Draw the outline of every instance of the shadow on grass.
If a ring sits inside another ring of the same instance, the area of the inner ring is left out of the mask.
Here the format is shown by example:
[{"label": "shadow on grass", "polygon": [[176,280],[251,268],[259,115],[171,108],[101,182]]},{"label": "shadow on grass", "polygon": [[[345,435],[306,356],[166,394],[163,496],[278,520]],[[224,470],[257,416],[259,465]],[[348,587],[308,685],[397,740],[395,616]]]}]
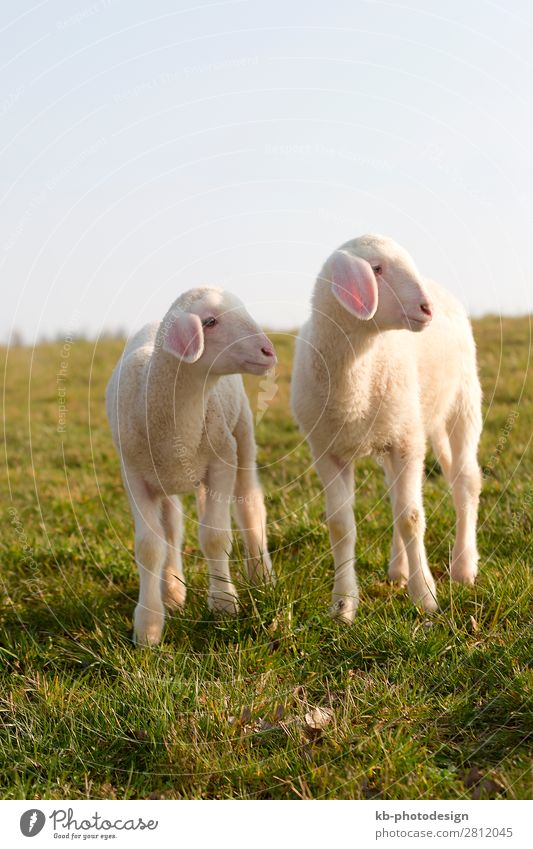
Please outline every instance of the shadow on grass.
[{"label": "shadow on grass", "polygon": [[269,588],[262,598],[243,585],[239,585],[241,612],[238,617],[218,619],[207,609],[207,593],[190,588],[190,598],[183,612],[168,613],[161,645],[152,649],[135,648],[132,639],[132,615],[136,601],[119,590],[93,591],[83,597],[74,595],[67,600],[63,598],[46,603],[39,599],[4,607],[0,637],[0,650],[8,665],[15,663],[20,672],[25,658],[31,657],[33,666],[47,667],[51,664],[57,669],[85,671],[97,667],[110,669],[131,654],[138,657],[145,654],[163,658],[172,656],[184,660],[188,654],[202,655],[224,653],[242,641],[257,640],[267,645],[271,638],[267,630],[283,602],[276,590]]}]

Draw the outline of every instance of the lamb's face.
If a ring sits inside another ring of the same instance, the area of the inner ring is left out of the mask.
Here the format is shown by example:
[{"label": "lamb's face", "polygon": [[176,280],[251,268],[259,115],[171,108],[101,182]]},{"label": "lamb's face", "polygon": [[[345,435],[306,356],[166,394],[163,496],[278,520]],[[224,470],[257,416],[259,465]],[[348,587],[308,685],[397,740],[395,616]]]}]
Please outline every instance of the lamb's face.
[{"label": "lamb's face", "polygon": [[346,244],[331,257],[331,269],[332,289],[335,296],[344,307],[359,319],[372,320],[379,329],[409,329],[416,332],[428,326],[432,317],[432,306],[417,269],[408,253],[392,240],[381,236],[364,236]]},{"label": "lamb's face", "polygon": [[199,370],[217,375],[243,373],[264,374],[276,365],[277,361],[273,345],[249,314],[240,300],[226,291],[217,289],[204,289],[201,297],[193,301],[184,311],[178,310],[166,338],[165,349],[185,362],[196,363]]}]

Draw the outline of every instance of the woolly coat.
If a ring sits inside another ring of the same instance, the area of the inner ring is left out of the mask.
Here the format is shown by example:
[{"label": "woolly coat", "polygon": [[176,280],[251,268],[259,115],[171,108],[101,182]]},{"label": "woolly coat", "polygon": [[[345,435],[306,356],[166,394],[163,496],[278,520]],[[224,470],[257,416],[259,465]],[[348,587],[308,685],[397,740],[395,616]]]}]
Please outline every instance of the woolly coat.
[{"label": "woolly coat", "polygon": [[205,478],[207,466],[213,456],[221,457],[234,467],[237,460],[237,445],[233,434],[241,417],[251,415],[241,375],[200,378],[194,366],[179,361],[162,347],[165,320],[147,325],[130,340],[109,381],[106,397],[107,410],[114,441],[124,466],[140,474],[152,491],[168,494],[182,494],[196,491]]},{"label": "woolly coat", "polygon": [[313,294],[311,317],[301,329],[296,346],[292,385],[292,408],[301,430],[308,437],[315,459],[328,451],[343,463],[365,455],[380,455],[394,444],[406,449],[424,452],[426,438],[438,432],[463,405],[473,417],[480,417],[480,393],[475,364],[475,345],[469,320],[463,307],[452,295],[432,281],[425,280],[424,285],[434,305],[434,317],[429,327],[418,334],[405,329],[379,330],[371,321],[365,322],[352,317],[333,295],[326,265],[319,276]]}]

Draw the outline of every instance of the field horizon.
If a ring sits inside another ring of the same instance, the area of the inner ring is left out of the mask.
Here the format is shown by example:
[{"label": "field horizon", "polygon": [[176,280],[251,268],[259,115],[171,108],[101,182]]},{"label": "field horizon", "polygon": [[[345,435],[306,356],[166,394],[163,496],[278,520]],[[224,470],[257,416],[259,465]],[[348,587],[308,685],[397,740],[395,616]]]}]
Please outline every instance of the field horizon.
[{"label": "field horizon", "polygon": [[[103,341],[124,341],[136,333],[144,325],[142,323],[128,331],[122,327],[105,327],[97,334],[87,332],[83,328],[75,330],[59,328],[52,333],[39,335],[35,341],[25,341],[24,334],[15,327],[11,332],[11,339],[16,340],[10,342],[6,340],[0,343],[0,350],[9,350],[15,348],[22,348],[31,349],[61,343],[67,338],[77,341],[83,341],[97,344]],[[514,313],[506,315],[488,311],[478,315],[468,315],[472,323],[518,321],[528,320],[533,331],[533,313]],[[276,327],[266,324],[263,328],[265,333],[297,335],[299,331],[299,326]],[[147,318],[145,324],[158,319],[155,315]]]}]

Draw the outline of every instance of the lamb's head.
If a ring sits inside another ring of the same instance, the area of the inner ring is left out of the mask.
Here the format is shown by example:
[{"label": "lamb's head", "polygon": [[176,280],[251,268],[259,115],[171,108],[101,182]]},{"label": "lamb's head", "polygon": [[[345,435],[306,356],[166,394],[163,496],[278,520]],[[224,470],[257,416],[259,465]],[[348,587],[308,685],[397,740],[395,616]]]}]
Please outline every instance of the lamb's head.
[{"label": "lamb's head", "polygon": [[184,363],[193,364],[200,371],[217,375],[241,373],[264,374],[276,365],[277,360],[272,343],[249,314],[240,300],[225,290],[214,288],[200,288],[187,291],[175,301],[162,322],[160,330],[160,343],[163,349]]},{"label": "lamb's head", "polygon": [[357,318],[366,321],[373,320],[374,325],[383,330],[406,328],[415,331],[423,330],[431,321],[433,308],[420,275],[412,259],[404,249],[391,239],[377,235],[366,235],[346,243],[331,255],[325,266],[325,274],[331,282],[333,294],[345,309]]}]

